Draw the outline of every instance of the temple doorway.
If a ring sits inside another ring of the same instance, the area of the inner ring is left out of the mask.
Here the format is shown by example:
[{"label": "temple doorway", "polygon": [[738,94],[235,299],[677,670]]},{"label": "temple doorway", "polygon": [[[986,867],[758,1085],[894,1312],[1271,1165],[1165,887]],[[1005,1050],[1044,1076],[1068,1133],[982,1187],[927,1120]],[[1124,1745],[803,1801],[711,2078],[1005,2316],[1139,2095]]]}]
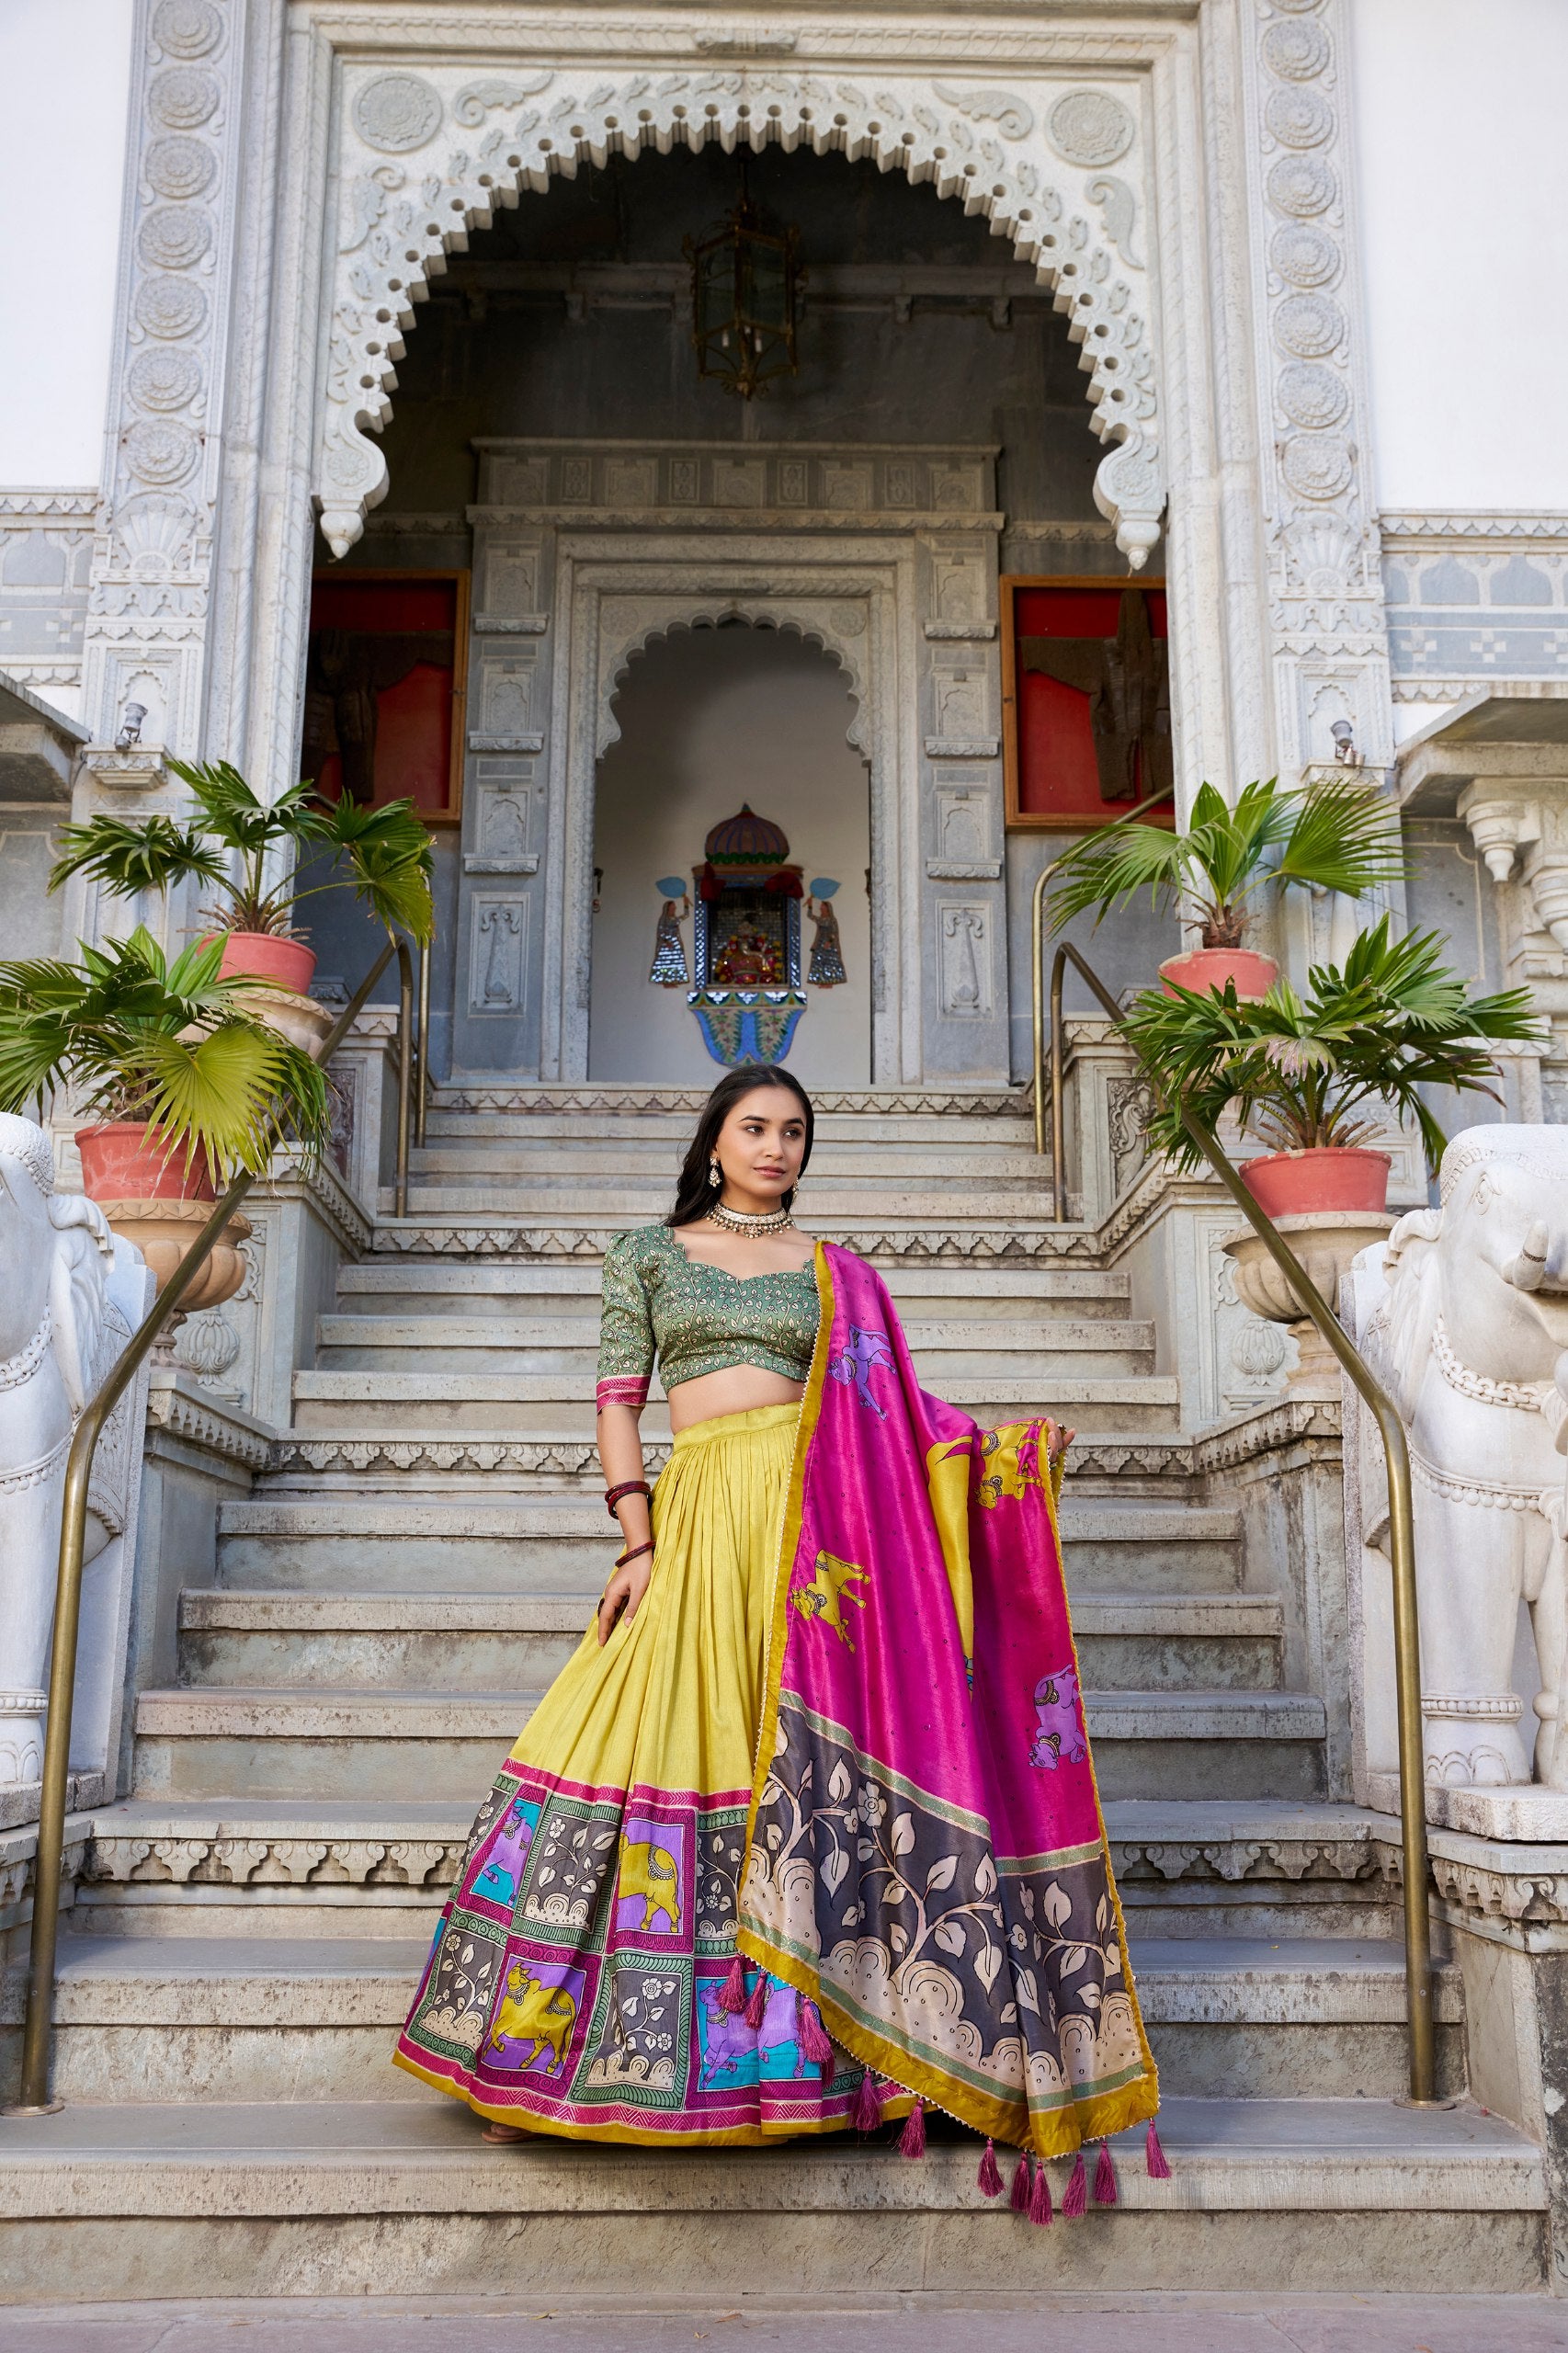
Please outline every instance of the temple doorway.
[{"label": "temple doorway", "polygon": [[597,764],[589,1070],[591,1081],[701,1086],[715,1082],[727,1061],[779,1058],[811,1087],[858,1088],[869,1085],[872,985],[868,882],[870,857],[869,764],[849,739],[858,705],[834,656],[793,632],[736,621],[676,631],[654,640],[632,663],[613,706],[620,732]]}]

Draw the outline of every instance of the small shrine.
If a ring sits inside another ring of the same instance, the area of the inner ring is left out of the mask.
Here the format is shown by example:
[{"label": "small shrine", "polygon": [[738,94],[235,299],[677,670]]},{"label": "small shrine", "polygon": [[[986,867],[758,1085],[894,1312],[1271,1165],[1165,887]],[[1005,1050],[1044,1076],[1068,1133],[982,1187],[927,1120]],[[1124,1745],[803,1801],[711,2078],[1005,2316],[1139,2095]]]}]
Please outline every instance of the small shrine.
[{"label": "small shrine", "polygon": [[[678,876],[658,882],[663,900],[650,982],[668,987],[688,982],[687,997],[710,1057],[725,1066],[784,1061],[808,1002],[802,979],[801,912],[803,899],[815,925],[808,979],[817,986],[835,986],[846,979],[835,915],[829,902],[838,884],[828,878],[812,881],[808,899],[801,865],[789,862],[790,843],[781,828],[746,804],[709,831],[689,898]],[[681,924],[688,912],[695,915],[689,973]]]}]

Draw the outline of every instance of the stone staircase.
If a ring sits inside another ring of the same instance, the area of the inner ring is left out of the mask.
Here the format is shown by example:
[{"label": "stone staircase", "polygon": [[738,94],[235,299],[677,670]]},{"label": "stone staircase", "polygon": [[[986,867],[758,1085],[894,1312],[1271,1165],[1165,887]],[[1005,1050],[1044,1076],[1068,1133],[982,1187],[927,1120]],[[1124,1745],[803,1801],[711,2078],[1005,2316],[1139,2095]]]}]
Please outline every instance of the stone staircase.
[{"label": "stone staircase", "polygon": [[[803,1222],[872,1256],[897,1297],[925,1382],[985,1419],[1049,1408],[1079,1429],[1062,1518],[1089,1719],[1142,1997],[1162,2073],[1170,2182],[1146,2180],[1138,2141],[1122,2154],[1120,2207],[1040,2233],[978,2197],[973,2146],[937,2129],[924,2166],[854,2143],[687,2155],[552,2144],[490,2150],[465,2112],[391,2069],[387,2058],[473,1811],[517,1729],[586,1623],[611,1553],[591,1440],[599,1259],[606,1235],[661,1213],[692,1120],[686,1100],[623,1089],[567,1102],[539,1089],[435,1109],[402,1221],[384,1197],[370,1255],[344,1268],[269,1472],[222,1512],[218,1577],[180,1596],[177,1684],[139,1699],[131,1795],[77,1826],[85,1869],[62,1944],[57,2082],[69,2104],[60,2118],[0,2127],[0,2259],[26,2288],[135,2215],[142,2293],[625,2288],[657,2243],[665,2286],[721,2273],[738,2300],[760,2261],[833,2291],[1016,2284],[1514,2289],[1541,2281],[1546,2195],[1540,2151],[1471,2105],[1419,2114],[1397,2104],[1405,2069],[1396,1824],[1332,1798],[1322,1697],[1287,1687],[1288,1603],[1248,1553],[1242,1511],[1179,1425],[1177,1384],[1157,1370],[1154,1333],[1085,1227],[1052,1228],[1026,1107],[1015,1096],[834,1098],[801,1203]],[[1455,1972],[1438,1986],[1443,2088],[1464,2092],[1464,2021]],[[657,1392],[643,1424],[656,1462],[668,1431]]]}]

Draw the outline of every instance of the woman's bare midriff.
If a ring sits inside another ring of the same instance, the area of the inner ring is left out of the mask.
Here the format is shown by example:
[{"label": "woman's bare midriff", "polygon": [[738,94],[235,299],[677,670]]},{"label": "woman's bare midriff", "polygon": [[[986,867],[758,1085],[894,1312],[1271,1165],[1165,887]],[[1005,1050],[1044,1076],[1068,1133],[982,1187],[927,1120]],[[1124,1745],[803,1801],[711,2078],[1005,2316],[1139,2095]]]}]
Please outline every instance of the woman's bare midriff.
[{"label": "woman's bare midriff", "polygon": [[797,1403],[803,1395],[805,1384],[755,1366],[738,1364],[679,1383],[668,1392],[668,1407],[672,1432],[676,1434],[699,1423],[763,1407]]}]

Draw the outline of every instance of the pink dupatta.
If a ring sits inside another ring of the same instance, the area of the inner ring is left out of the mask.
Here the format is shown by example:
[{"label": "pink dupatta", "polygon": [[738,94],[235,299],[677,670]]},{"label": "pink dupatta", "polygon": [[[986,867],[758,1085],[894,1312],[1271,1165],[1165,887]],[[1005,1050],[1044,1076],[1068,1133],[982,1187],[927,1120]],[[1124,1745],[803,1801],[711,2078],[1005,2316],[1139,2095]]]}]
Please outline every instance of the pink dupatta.
[{"label": "pink dupatta", "polygon": [[867,2066],[984,2133],[1051,2157],[1154,2116],[1158,2080],[1136,2001],[1084,1721],[1058,1534],[1055,1488],[1039,1421],[988,1431],[919,1387],[892,1299],[875,1271],[847,1250],[824,1244],[815,1254],[822,1314],[782,1530],[737,1942],[746,1956],[816,2002],[833,2037]]}]

